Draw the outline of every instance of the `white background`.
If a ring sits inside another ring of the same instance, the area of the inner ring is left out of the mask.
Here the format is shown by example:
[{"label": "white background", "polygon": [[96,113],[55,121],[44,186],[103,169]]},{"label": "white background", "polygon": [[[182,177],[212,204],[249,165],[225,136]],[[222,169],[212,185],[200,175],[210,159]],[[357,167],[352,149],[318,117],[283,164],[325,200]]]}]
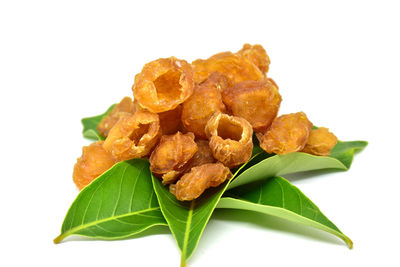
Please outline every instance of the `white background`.
[{"label": "white background", "polygon": [[245,42],[263,44],[272,61],[269,74],[278,83],[283,98],[281,113],[303,110],[316,125],[327,126],[342,140],[367,140],[371,144],[355,160],[351,170],[311,177],[291,176],[293,183],[309,196],[338,227],[354,241],[354,249],[350,250],[338,239],[325,233],[268,216],[247,212],[219,211],[211,219],[188,266],[361,266],[368,264],[383,266],[399,266],[399,170],[399,113],[400,69],[399,8],[395,1],[249,1],[141,1],[0,1],[0,133],[1,177],[0,192],[1,266],[179,266],[180,252],[166,227],[134,239],[121,241],[88,241],[74,237],[56,246],[51,241],[58,235],[66,211],[78,193],[71,178],[73,164],[81,152],[81,147],[90,143],[81,136],[80,118],[101,113],[111,104],[130,94],[134,77],[146,62],[162,57],[174,56],[190,61],[228,50],[237,51]]}]

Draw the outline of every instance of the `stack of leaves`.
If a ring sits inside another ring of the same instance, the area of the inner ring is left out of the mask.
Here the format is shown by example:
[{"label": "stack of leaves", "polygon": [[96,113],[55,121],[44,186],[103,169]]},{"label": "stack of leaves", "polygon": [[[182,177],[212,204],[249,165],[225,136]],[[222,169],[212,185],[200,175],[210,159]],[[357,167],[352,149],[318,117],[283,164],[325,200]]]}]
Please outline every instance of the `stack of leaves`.
[{"label": "stack of leaves", "polygon": [[83,119],[83,136],[97,142],[83,149],[83,154],[74,168],[74,182],[82,190],[70,208],[63,223],[61,233],[53,242],[58,243],[71,234],[101,239],[118,239],[131,237],[151,227],[158,225],[168,225],[181,251],[181,266],[186,266],[187,259],[192,255],[215,208],[250,210],[267,214],[317,228],[342,238],[351,249],[352,241],[345,235],[297,188],[281,176],[287,174],[315,170],[349,170],[355,152],[363,149],[368,144],[363,141],[341,142],[325,128],[313,127],[303,112],[277,116],[281,98],[275,82],[265,76],[269,65],[269,59],[262,47],[245,45],[243,49],[234,54],[229,52],[217,54],[206,60],[197,60],[190,64],[174,58],[156,60],[145,65],[141,73],[136,76],[134,87],[135,102],[125,97],[119,104],[111,106],[103,115]]}]

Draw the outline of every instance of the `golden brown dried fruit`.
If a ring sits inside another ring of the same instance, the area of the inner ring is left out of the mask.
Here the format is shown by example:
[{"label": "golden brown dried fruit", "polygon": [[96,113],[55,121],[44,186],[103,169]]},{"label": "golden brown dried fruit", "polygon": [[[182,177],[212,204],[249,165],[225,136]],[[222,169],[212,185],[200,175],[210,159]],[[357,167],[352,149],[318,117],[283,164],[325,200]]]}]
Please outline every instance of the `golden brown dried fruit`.
[{"label": "golden brown dried fruit", "polygon": [[221,91],[227,87],[227,82],[225,77],[217,73],[213,73],[205,82],[195,87],[194,92],[183,104],[182,117],[182,122],[186,130],[194,133],[196,137],[206,139],[207,137],[204,130],[207,123],[211,116],[216,112],[225,112],[225,106],[222,101]]},{"label": "golden brown dried fruit", "polygon": [[200,83],[208,78],[212,72],[218,72],[223,75],[227,77],[228,81],[231,86],[237,82],[250,80],[259,81],[265,79],[265,75],[253,62],[254,58],[250,57],[245,53],[239,53],[224,52],[213,55],[209,58],[204,60],[200,59],[196,60],[192,63],[194,74],[194,79],[196,83]]},{"label": "golden brown dried fruit", "polygon": [[98,123],[97,129],[102,136],[107,137],[111,129],[117,122],[120,118],[127,115],[132,114],[135,112],[135,108],[132,99],[129,97],[124,97],[110,112],[107,116],[103,117],[103,118],[99,124]]},{"label": "golden brown dried fruit", "polygon": [[191,65],[184,60],[180,60],[174,57],[168,58],[161,58],[147,64],[143,67],[142,72],[136,75],[134,84],[132,88],[135,100],[139,103],[140,106],[154,113],[159,113],[174,109],[180,104],[184,102],[193,92],[194,85],[193,78],[193,71]]},{"label": "golden brown dried fruit", "polygon": [[301,112],[297,112],[280,116],[273,121],[270,128],[266,132],[264,135],[260,133],[256,135],[260,141],[260,145],[262,149],[269,153],[282,154],[280,155],[286,154],[292,152],[301,151],[304,147],[307,141],[310,132],[312,127],[312,123],[308,119],[305,113]]},{"label": "golden brown dried fruit", "polygon": [[98,141],[87,146],[84,146],[82,150],[82,157],[78,158],[73,171],[73,180],[77,187],[81,190],[86,186],[93,180],[99,176],[107,170],[114,165],[115,161],[111,154],[104,150],[103,145],[103,141]]},{"label": "golden brown dried fruit", "polygon": [[182,105],[178,105],[175,109],[164,112],[157,114],[159,115],[160,123],[161,130],[163,135],[168,135],[176,133],[177,131],[181,129],[181,123]]},{"label": "golden brown dried fruit", "polygon": [[144,110],[138,110],[132,115],[123,117],[114,125],[104,143],[104,148],[112,154],[119,161],[135,158],[140,158],[149,155],[152,149],[158,141],[161,135],[160,125],[158,115]]},{"label": "golden brown dried fruit", "polygon": [[240,82],[231,87],[224,90],[222,94],[224,103],[231,112],[236,116],[244,118],[252,125],[255,131],[264,131],[270,126],[273,120],[277,115],[280,105],[282,99],[279,93],[278,88],[274,82],[270,79],[267,79],[263,81],[246,81]]},{"label": "golden brown dried fruit", "polygon": [[302,152],[320,156],[328,156],[330,153],[332,149],[337,143],[338,140],[337,137],[326,128],[324,127],[318,127],[320,128],[311,130],[309,137],[305,146]]},{"label": "golden brown dried fruit", "polygon": [[249,59],[260,69],[262,73],[267,73],[269,68],[270,60],[264,48],[260,45],[256,44],[257,45],[244,44],[243,48],[236,53],[241,54]]},{"label": "golden brown dried fruit", "polygon": [[211,163],[191,168],[191,171],[183,175],[179,181],[175,184],[170,186],[170,192],[176,196],[178,200],[183,201],[187,201],[195,199],[199,197],[207,188],[212,187],[216,187],[228,179],[232,177],[230,170],[221,163]]},{"label": "golden brown dried fruit", "polygon": [[150,162],[150,169],[154,174],[163,179],[163,184],[171,183],[175,181],[185,168],[184,167],[187,162],[193,157],[197,150],[197,146],[195,142],[193,133],[182,134],[181,132],[177,132],[176,134],[172,135],[166,135],[162,136],[159,143],[152,153],[149,160]]},{"label": "golden brown dried fruit", "polygon": [[223,163],[226,167],[232,168],[248,161],[251,157],[253,146],[252,139],[253,131],[250,123],[242,118],[220,113],[215,113],[207,123],[205,131],[210,140],[209,144],[214,157],[216,159]]},{"label": "golden brown dried fruit", "polygon": [[185,171],[183,172],[189,171],[193,167],[202,165],[208,163],[212,163],[216,162],[216,161],[209,146],[209,142],[208,140],[204,140],[198,139],[200,140],[195,140],[196,143],[198,148],[197,152],[194,155],[188,162],[184,167]]}]

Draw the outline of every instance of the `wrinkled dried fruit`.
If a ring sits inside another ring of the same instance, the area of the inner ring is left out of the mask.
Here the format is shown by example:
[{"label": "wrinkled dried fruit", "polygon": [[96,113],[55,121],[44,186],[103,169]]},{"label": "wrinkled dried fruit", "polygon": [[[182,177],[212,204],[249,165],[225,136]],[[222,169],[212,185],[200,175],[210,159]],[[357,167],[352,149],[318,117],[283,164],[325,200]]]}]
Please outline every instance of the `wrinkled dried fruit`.
[{"label": "wrinkled dried fruit", "polygon": [[248,161],[251,157],[253,146],[252,139],[253,131],[250,123],[242,118],[220,113],[216,113],[211,117],[206,126],[206,133],[210,140],[209,144],[214,157],[216,159],[223,163],[226,167],[232,168]]},{"label": "wrinkled dried fruit", "polygon": [[326,128],[324,127],[318,127],[320,128],[311,130],[309,137],[305,146],[302,152],[320,156],[329,156],[330,153],[332,149],[337,143],[337,137]]},{"label": "wrinkled dried fruit", "polygon": [[209,58],[204,60],[200,59],[196,60],[192,63],[194,74],[194,79],[196,83],[200,83],[207,79],[212,72],[218,72],[223,75],[227,77],[230,86],[238,82],[252,80],[257,81],[264,80],[265,76],[264,72],[259,69],[254,62],[254,57],[244,52],[239,53],[223,52],[214,55]]},{"label": "wrinkled dried fruit", "polygon": [[177,132],[176,134],[172,135],[166,135],[162,136],[159,143],[152,153],[149,160],[150,162],[150,169],[154,174],[163,179],[163,184],[171,183],[175,181],[185,168],[185,164],[193,157],[197,150],[197,146],[195,142],[193,133],[182,134],[181,132]]},{"label": "wrinkled dried fruit", "polygon": [[182,117],[182,122],[186,130],[194,133],[196,137],[206,139],[207,137],[204,130],[207,123],[211,116],[216,112],[225,112],[225,106],[222,101],[221,92],[223,90],[227,87],[227,82],[225,77],[217,73],[213,73],[205,82],[195,87],[194,92],[183,104]]},{"label": "wrinkled dried fruit", "polygon": [[93,180],[99,176],[107,170],[114,165],[115,161],[111,154],[104,150],[103,145],[103,141],[98,141],[87,146],[84,146],[82,150],[82,157],[78,158],[73,171],[73,180],[77,187],[81,190],[86,186]]},{"label": "wrinkled dried fruit", "polygon": [[200,140],[195,140],[196,143],[198,148],[197,152],[194,155],[188,162],[185,166],[185,171],[183,172],[189,171],[193,167],[202,165],[208,163],[212,163],[216,162],[216,161],[209,146],[209,142],[208,140],[204,140],[198,139]]},{"label": "wrinkled dried fruit", "polygon": [[134,105],[132,99],[129,97],[124,97],[112,110],[107,116],[103,117],[103,118],[99,124],[98,123],[97,129],[102,136],[107,137],[109,132],[111,129],[117,122],[121,117],[131,114],[133,114],[135,111]]},{"label": "wrinkled dried fruit", "polygon": [[260,69],[262,73],[267,73],[269,68],[270,60],[264,48],[260,45],[256,44],[257,45],[244,44],[243,48],[236,53],[241,54],[249,59]]},{"label": "wrinkled dried fruit", "polygon": [[104,148],[111,153],[118,161],[127,160],[135,158],[140,158],[149,155],[152,149],[157,143],[161,135],[160,123],[159,120],[158,115],[144,110],[138,110],[132,115],[123,117],[114,125],[104,143]]},{"label": "wrinkled dried fruit", "polygon": [[183,201],[187,201],[195,199],[199,197],[207,188],[212,187],[216,187],[228,179],[232,177],[230,170],[221,163],[211,163],[191,168],[191,171],[183,175],[179,181],[176,184],[170,185],[170,192],[175,195],[178,200]]},{"label": "wrinkled dried fruit", "polygon": [[255,131],[264,131],[270,126],[273,120],[277,115],[280,105],[282,99],[279,93],[278,88],[274,82],[270,79],[267,79],[263,81],[248,81],[240,82],[224,90],[222,95],[224,103],[234,116],[245,118],[253,127]]},{"label": "wrinkled dried fruit", "polygon": [[176,133],[177,131],[181,129],[181,123],[182,105],[178,105],[175,109],[164,112],[157,114],[159,115],[160,123],[161,130],[163,135],[168,135]]},{"label": "wrinkled dried fruit", "polygon": [[184,60],[180,60],[174,57],[163,58],[150,62],[143,67],[142,72],[136,75],[134,84],[132,88],[135,100],[139,103],[140,106],[154,113],[159,113],[175,109],[180,104],[184,102],[193,92],[194,85],[193,78],[193,71],[191,65]]},{"label": "wrinkled dried fruit", "polygon": [[305,113],[299,112],[280,116],[273,121],[268,131],[263,135],[261,133],[257,135],[260,141],[260,145],[262,149],[269,153],[282,154],[280,155],[286,154],[292,152],[301,151],[304,147],[307,141],[310,132],[312,127],[312,123],[308,119]]}]

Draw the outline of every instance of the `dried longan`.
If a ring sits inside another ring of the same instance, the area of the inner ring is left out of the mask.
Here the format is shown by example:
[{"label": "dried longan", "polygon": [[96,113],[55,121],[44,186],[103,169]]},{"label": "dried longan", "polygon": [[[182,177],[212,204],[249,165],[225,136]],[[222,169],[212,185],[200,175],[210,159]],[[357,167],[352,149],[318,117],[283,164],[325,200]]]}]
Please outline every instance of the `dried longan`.
[{"label": "dried longan", "polygon": [[87,146],[84,146],[82,150],[82,157],[78,158],[73,170],[73,180],[77,187],[81,190],[96,178],[102,174],[107,170],[114,165],[115,161],[111,154],[103,149],[103,141],[98,141]]},{"label": "dried longan", "polygon": [[222,101],[221,92],[223,90],[227,87],[227,82],[225,77],[217,73],[213,73],[205,82],[195,87],[194,92],[183,104],[182,117],[182,123],[186,130],[194,133],[196,137],[206,139],[207,137],[204,130],[207,123],[211,116],[216,112],[225,112],[225,106]]},{"label": "dried longan", "polygon": [[109,132],[111,129],[117,122],[120,118],[127,115],[132,114],[135,112],[135,108],[132,99],[129,97],[125,97],[104,117],[103,118],[97,126],[97,129],[102,136],[107,137]]},{"label": "dried longan", "polygon": [[154,146],[156,145],[161,135],[160,123],[159,120],[158,115],[144,110],[137,110],[135,114],[121,118],[113,127],[110,132],[104,143],[104,148],[112,154],[119,161],[132,159],[135,158],[140,158],[149,155]]},{"label": "dried longan", "polygon": [[207,123],[205,131],[210,141],[209,145],[213,154],[214,158],[223,163],[226,167],[232,168],[246,162],[250,159],[252,153],[253,145],[252,139],[253,131],[250,123],[242,118],[220,113],[215,113]]},{"label": "dried longan", "polygon": [[146,64],[143,68],[141,73],[137,74],[135,78],[135,82],[132,88],[135,100],[137,101],[140,106],[154,113],[159,113],[175,109],[180,104],[184,102],[193,92],[194,85],[193,78],[193,71],[191,65],[184,60],[180,60],[174,57],[168,58],[161,58]]},{"label": "dried longan", "polygon": [[264,80],[265,76],[264,72],[260,70],[254,62],[254,58],[251,57],[245,53],[222,52],[214,55],[209,58],[204,60],[200,59],[193,61],[192,63],[194,75],[194,80],[196,83],[200,83],[207,79],[213,72],[218,72],[223,75],[227,77],[228,81],[231,86],[236,83],[242,81],[252,80],[257,81]]},{"label": "dried longan", "polygon": [[318,127],[320,128],[316,129],[311,130],[311,131],[306,144],[302,152],[320,156],[329,156],[332,149],[337,143],[338,140],[337,137],[326,128],[324,127]]},{"label": "dried longan", "polygon": [[209,146],[209,141],[207,140],[197,139],[199,140],[195,140],[196,144],[198,148],[197,151],[187,164],[185,166],[185,170],[189,171],[193,167],[199,166],[208,163],[212,163],[216,162],[216,161]]},{"label": "dried longan", "polygon": [[211,163],[191,168],[191,171],[183,175],[181,178],[176,184],[170,185],[170,192],[175,195],[178,200],[183,201],[187,201],[195,199],[199,197],[207,188],[212,187],[216,187],[232,177],[230,170],[221,163]]},{"label": "dried longan", "polygon": [[281,155],[293,152],[300,151],[304,148],[310,133],[312,127],[312,123],[308,119],[305,113],[302,112],[298,112],[280,116],[273,121],[269,129],[263,135],[258,133],[257,137],[259,138],[261,148],[265,150],[268,153],[282,154]]},{"label": "dried longan", "polygon": [[159,143],[154,150],[151,155],[149,159],[150,165],[150,170],[157,176],[162,178],[164,184],[173,183],[183,171],[185,169],[185,165],[194,155],[198,150],[197,146],[195,142],[193,133],[182,134],[181,132],[177,132],[176,134],[172,135],[166,135],[162,136]]},{"label": "dried longan", "polygon": [[160,125],[161,129],[163,135],[168,135],[176,133],[177,131],[181,129],[181,121],[182,109],[182,105],[178,105],[175,109],[167,111],[160,113],[158,113],[160,121]]},{"label": "dried longan", "polygon": [[256,44],[257,45],[244,44],[243,48],[236,53],[241,54],[249,59],[259,68],[262,73],[267,73],[269,68],[270,60],[264,48],[260,45]]},{"label": "dried longan", "polygon": [[231,87],[224,90],[222,95],[224,103],[234,116],[245,118],[252,126],[255,131],[264,131],[270,126],[273,120],[277,116],[282,98],[279,93],[278,88],[274,82],[270,79],[267,79],[263,81],[246,81],[240,82]]}]

